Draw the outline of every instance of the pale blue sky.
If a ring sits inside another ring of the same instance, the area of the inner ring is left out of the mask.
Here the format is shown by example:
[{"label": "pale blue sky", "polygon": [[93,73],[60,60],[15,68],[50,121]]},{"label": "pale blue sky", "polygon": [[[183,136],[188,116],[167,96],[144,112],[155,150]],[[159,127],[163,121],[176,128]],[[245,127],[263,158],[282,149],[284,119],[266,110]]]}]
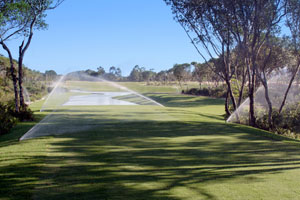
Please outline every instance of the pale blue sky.
[{"label": "pale blue sky", "polygon": [[[180,26],[174,21],[170,8],[166,6],[163,0],[66,0],[63,4],[55,10],[49,12],[46,20],[49,25],[48,30],[42,31],[36,31],[32,43],[25,56],[24,63],[30,68],[43,72],[49,69],[53,69],[59,73],[63,73],[83,69],[95,69],[99,66],[103,66],[107,71],[110,66],[120,67],[123,74],[128,75],[133,66],[137,64],[148,69],[152,68],[156,71],[170,68],[176,63],[180,63],[196,61],[201,62],[201,59]],[[13,49],[14,58],[17,58],[17,41],[10,41],[9,46]],[[0,53],[7,54],[1,49]]]}]

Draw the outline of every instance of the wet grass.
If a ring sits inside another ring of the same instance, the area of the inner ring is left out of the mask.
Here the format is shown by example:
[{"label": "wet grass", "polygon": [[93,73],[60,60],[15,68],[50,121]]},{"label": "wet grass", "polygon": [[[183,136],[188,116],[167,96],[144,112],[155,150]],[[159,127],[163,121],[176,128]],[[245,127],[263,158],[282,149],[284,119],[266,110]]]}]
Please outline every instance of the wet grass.
[{"label": "wet grass", "polygon": [[[81,107],[67,107],[63,110],[59,110],[56,114],[61,117],[60,123],[66,118],[70,118],[69,124],[79,124],[89,120],[100,125],[85,131],[79,131],[75,133],[29,140],[18,142],[18,138],[35,123],[24,123],[15,128],[12,133],[0,138],[0,199],[168,199],[172,200],[187,199],[273,199],[300,199],[300,146],[297,142],[287,140],[283,138],[272,138],[270,133],[243,126],[225,123],[222,117],[223,113],[223,104],[222,100],[171,94],[156,94],[152,92],[147,95],[165,105],[165,108],[154,106],[109,107],[101,106],[85,108]],[[43,117],[44,113],[37,113],[39,120]],[[35,105],[36,111],[40,105]]]}]

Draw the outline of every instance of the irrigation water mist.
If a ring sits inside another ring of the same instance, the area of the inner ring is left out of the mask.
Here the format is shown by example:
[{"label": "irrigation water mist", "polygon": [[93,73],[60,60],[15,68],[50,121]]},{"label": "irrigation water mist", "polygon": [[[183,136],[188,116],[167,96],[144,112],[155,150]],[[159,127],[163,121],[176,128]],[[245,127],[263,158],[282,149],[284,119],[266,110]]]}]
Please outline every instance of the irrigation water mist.
[{"label": "irrigation water mist", "polygon": [[101,78],[90,76],[82,72],[73,72],[59,78],[55,84],[53,89],[43,104],[41,111],[46,112],[51,112],[43,120],[36,125],[20,138],[20,140],[50,135],[56,135],[79,132],[90,130],[101,130],[102,127],[108,124],[114,124],[116,127],[120,122],[153,121],[164,121],[175,120],[163,111],[163,105],[143,95],[117,83],[105,80]]},{"label": "irrigation water mist", "polygon": [[[291,76],[286,69],[282,70],[272,74],[271,75],[268,81],[269,96],[272,103],[272,109],[279,110],[289,83]],[[265,96],[265,90],[263,86],[260,86],[256,91],[254,100],[255,104],[255,117],[258,119],[262,118],[266,114],[268,113],[268,105]],[[248,124],[249,118],[249,105],[250,101],[248,97],[238,108],[227,120],[227,122],[238,123]],[[286,100],[285,107],[296,104],[300,102],[300,89],[299,80],[294,80],[294,81],[290,89]]]},{"label": "irrigation water mist", "polygon": [[31,104],[30,95],[28,91],[25,87],[23,87],[23,91],[25,103],[28,105]]},{"label": "irrigation water mist", "polygon": [[57,89],[60,85],[64,79],[65,75],[64,75],[60,77],[59,80],[54,83],[54,87],[50,93],[47,97],[45,101],[40,110],[40,112],[43,112],[44,111],[44,107],[47,105],[48,105],[49,100],[52,96],[53,97],[54,94],[58,92]]},{"label": "irrigation water mist", "polygon": [[155,104],[159,106],[164,107],[163,105],[155,101],[154,100],[147,97],[139,93],[129,89],[126,87],[120,85],[114,82],[109,81],[104,79],[100,79],[104,82],[108,82],[107,83],[111,84],[111,85],[121,89],[122,90],[128,91],[129,92],[133,94],[143,98],[149,101],[154,103]]}]

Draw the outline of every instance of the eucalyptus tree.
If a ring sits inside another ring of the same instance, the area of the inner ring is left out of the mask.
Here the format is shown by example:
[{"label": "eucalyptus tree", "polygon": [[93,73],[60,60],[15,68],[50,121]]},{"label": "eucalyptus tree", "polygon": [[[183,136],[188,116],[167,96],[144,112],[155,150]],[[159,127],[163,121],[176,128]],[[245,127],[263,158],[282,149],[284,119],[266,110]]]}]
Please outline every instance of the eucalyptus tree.
[{"label": "eucalyptus tree", "polygon": [[185,64],[175,64],[172,69],[174,77],[175,77],[179,84],[181,88],[182,89],[183,89],[182,84],[182,82],[184,82],[189,78],[190,74],[190,70],[191,64],[187,63],[183,63]]},{"label": "eucalyptus tree", "polygon": [[272,37],[267,40],[265,44],[261,48],[261,52],[257,57],[257,76],[261,83],[264,88],[265,98],[267,103],[268,111],[268,125],[269,129],[273,129],[273,122],[272,118],[273,110],[273,103],[271,99],[272,95],[270,93],[269,79],[277,72],[288,66],[293,65],[293,58],[291,58],[289,49],[286,49],[286,41],[276,37]]},{"label": "eucalyptus tree", "polygon": [[283,100],[279,109],[279,113],[281,113],[284,106],[290,89],[294,81],[296,76],[299,71],[300,65],[300,1],[298,0],[287,0],[287,11],[286,24],[290,31],[290,41],[291,41],[289,46],[291,50],[292,53],[296,59],[296,63],[292,69],[291,70],[291,78],[288,85],[286,92],[285,92]]},{"label": "eucalyptus tree", "polygon": [[151,70],[146,70],[142,72],[142,80],[148,83],[149,85],[149,82],[153,80],[153,76],[154,78],[156,74],[153,70],[154,69],[149,69]]},{"label": "eucalyptus tree", "polygon": [[104,68],[101,66],[100,65],[97,69],[98,76],[100,76],[100,77],[104,75],[106,73]]},{"label": "eucalyptus tree", "polygon": [[2,0],[0,3],[0,43],[3,48],[7,53],[9,58],[10,64],[10,73],[13,83],[15,102],[15,111],[18,112],[19,110],[19,97],[18,92],[17,77],[16,73],[15,64],[11,51],[7,45],[7,41],[16,37],[22,34],[25,30],[29,23],[25,16],[28,8],[28,5],[24,1],[14,0]]},{"label": "eucalyptus tree", "polygon": [[[231,83],[232,78],[236,73],[238,63],[242,59],[244,67],[246,66],[247,77],[248,87],[248,95],[250,100],[249,109],[249,124],[255,127],[255,116],[254,97],[257,80],[258,64],[257,59],[262,52],[262,47],[279,29],[279,25],[282,21],[286,13],[286,0],[195,0],[165,0],[166,3],[171,6],[176,19],[184,29],[198,52],[208,65],[207,58],[219,57],[221,62],[222,70],[220,75],[227,84],[228,89],[234,109],[238,107],[232,90]],[[232,56],[234,51],[236,52],[236,56]],[[202,49],[198,48],[200,43]],[[195,36],[191,36],[193,33]],[[266,62],[268,61],[266,56]]]},{"label": "eucalyptus tree", "polygon": [[142,72],[146,70],[144,68],[139,66],[140,65],[135,65],[130,74],[128,78],[129,78],[130,81],[137,81],[137,82],[142,80]]},{"label": "eucalyptus tree", "polygon": [[[234,17],[233,24],[237,27],[239,31],[236,31],[235,37],[237,42],[241,48],[241,55],[245,60],[245,64],[247,68],[248,78],[249,100],[250,100],[249,109],[249,125],[255,126],[255,120],[254,98],[257,80],[256,82],[257,74],[265,89],[265,96],[268,103],[269,111],[269,116],[272,111],[272,106],[268,92],[268,84],[265,71],[267,64],[273,60],[271,58],[273,50],[276,45],[272,44],[272,38],[273,38],[280,33],[280,22],[281,24],[286,13],[286,0],[258,0],[252,1],[236,0],[234,8],[232,13]],[[259,56],[263,54],[264,55],[258,63]],[[262,68],[262,71],[258,70]]]},{"label": "eucalyptus tree", "polygon": [[26,8],[24,15],[24,20],[28,21],[23,32],[22,36],[23,38],[19,47],[18,68],[18,76],[19,90],[20,102],[20,106],[23,107],[25,106],[23,92],[23,62],[24,56],[27,50],[31,43],[34,32],[34,30],[43,30],[47,28],[47,25],[45,21],[47,11],[50,10],[54,9],[61,4],[64,0],[24,0],[21,2],[25,2],[27,10]]},{"label": "eucalyptus tree", "polygon": [[161,70],[163,71],[158,72],[155,77],[155,80],[160,82],[162,85],[166,85],[167,84],[168,76],[167,71],[165,70]]},{"label": "eucalyptus tree", "polygon": [[198,62],[193,62],[190,64],[194,66],[194,69],[192,73],[193,78],[198,81],[200,89],[202,89],[202,84],[204,80],[207,80],[207,76],[212,75],[213,72],[210,71],[209,68],[207,68],[205,64],[197,63]]},{"label": "eucalyptus tree", "polygon": [[[191,40],[194,46],[209,68],[213,68],[209,61],[217,57],[221,58],[223,68],[218,75],[226,82],[233,107],[235,110],[237,107],[236,100],[232,90],[231,79],[234,73],[234,67],[235,63],[232,59],[231,53],[235,46],[233,38],[231,23],[232,18],[228,14],[233,2],[225,0],[201,0],[203,1],[195,0],[164,0],[169,5],[170,5],[175,16],[175,20],[181,25]],[[200,50],[200,46],[204,51],[204,52]]]},{"label": "eucalyptus tree", "polygon": [[[46,11],[50,10],[55,8],[63,2],[63,0],[2,0],[0,3],[1,14],[0,17],[0,44],[2,45],[3,49],[7,51],[10,62],[10,69],[14,87],[15,97],[15,105],[16,111],[19,111],[19,107],[18,98],[20,101],[20,107],[25,107],[23,92],[23,61],[25,53],[29,47],[33,36],[34,30],[38,30],[47,28],[47,24],[45,23]],[[18,66],[18,77],[17,77],[12,54],[10,49],[7,44],[7,41],[11,39],[15,39],[17,38],[21,38],[21,43],[19,47]]]}]

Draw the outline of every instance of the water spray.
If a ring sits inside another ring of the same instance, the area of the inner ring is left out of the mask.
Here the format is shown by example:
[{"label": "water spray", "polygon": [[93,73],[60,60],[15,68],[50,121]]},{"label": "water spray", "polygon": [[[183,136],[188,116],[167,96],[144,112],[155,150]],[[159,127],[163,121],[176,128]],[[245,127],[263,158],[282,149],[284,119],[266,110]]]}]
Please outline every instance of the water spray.
[{"label": "water spray", "polygon": [[131,93],[143,98],[147,100],[152,102],[153,103],[159,106],[164,107],[163,105],[157,102],[150,98],[145,96],[130,89],[124,86],[122,86],[114,82],[109,81],[102,78],[98,78],[102,81],[110,84],[116,87]]},{"label": "water spray", "polygon": [[47,105],[48,102],[50,97],[52,96],[58,87],[64,79],[65,77],[65,75],[61,76],[60,78],[56,83],[54,87],[46,99],[41,109],[40,108],[40,112],[43,112],[44,110],[44,106]]},{"label": "water spray", "polygon": [[[281,104],[283,99],[283,95],[287,89],[290,78],[290,75],[288,74],[286,69],[281,69],[283,70],[271,74],[271,76],[268,80],[269,94],[273,109],[278,110]],[[255,117],[259,119],[268,112],[268,107],[267,102],[265,96],[265,88],[262,86],[260,86],[255,93],[255,99],[254,97],[255,107]],[[249,117],[249,105],[250,101],[248,97],[231,115],[226,122],[239,123],[248,123]],[[286,105],[293,105],[300,102],[299,88],[297,83],[293,83],[288,94],[286,101]],[[241,118],[243,121],[240,122],[239,118]]]},{"label": "water spray", "polygon": [[[112,116],[105,116],[103,111],[107,110],[100,106],[111,105],[119,105],[130,106],[139,105],[164,106],[150,98],[116,83],[101,78],[90,76],[82,72],[72,72],[60,77],[47,97],[40,111],[52,110],[52,112],[43,119],[20,138],[22,140],[44,136],[79,132],[93,129],[97,129],[108,121],[118,121],[155,120],[173,120],[173,118],[157,109],[153,109],[149,107],[145,107],[145,109],[151,109],[150,116],[148,119],[147,113],[141,112],[140,116],[133,110],[125,107],[109,108],[112,109],[121,109],[125,113],[109,118]],[[153,120],[153,113],[158,116]],[[93,117],[89,117],[91,112],[92,112]]]}]

